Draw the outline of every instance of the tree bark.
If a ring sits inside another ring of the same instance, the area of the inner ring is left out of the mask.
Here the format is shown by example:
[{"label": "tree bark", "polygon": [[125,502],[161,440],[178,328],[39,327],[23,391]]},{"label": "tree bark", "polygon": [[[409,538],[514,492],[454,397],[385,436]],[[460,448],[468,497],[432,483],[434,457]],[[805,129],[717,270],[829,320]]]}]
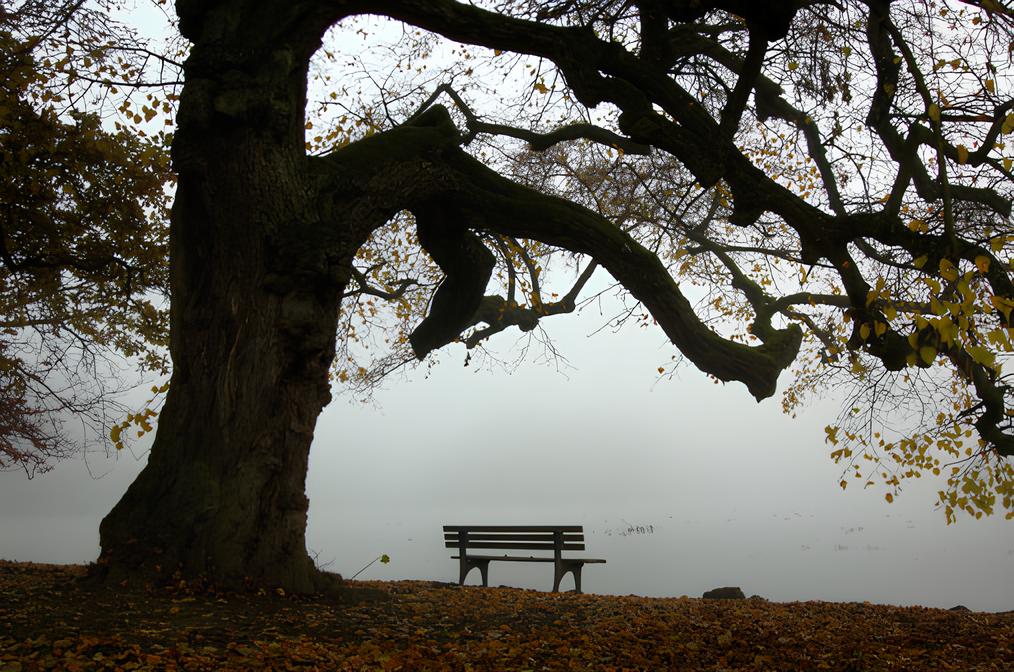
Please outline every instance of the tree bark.
[{"label": "tree bark", "polygon": [[[308,503],[304,490],[308,456],[318,413],[330,399],[328,370],[334,355],[338,306],[358,240],[332,223],[326,242],[309,180],[303,138],[307,62],[320,39],[311,29],[301,43],[268,35],[262,22],[228,24],[225,14],[258,11],[220,5],[179,11],[195,47],[186,64],[186,84],[181,101],[172,158],[180,178],[171,220],[171,384],[147,466],[101,525],[99,571],[112,576],[170,576],[176,571],[234,589],[250,582],[304,593],[322,588],[322,579],[305,549]],[[285,11],[277,10],[278,25],[285,25]]]}]

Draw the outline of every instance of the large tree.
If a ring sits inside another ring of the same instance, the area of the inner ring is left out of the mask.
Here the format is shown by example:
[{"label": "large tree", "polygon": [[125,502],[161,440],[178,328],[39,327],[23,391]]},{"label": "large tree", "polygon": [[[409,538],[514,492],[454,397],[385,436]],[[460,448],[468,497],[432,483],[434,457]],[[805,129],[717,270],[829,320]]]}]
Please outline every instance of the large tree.
[{"label": "large tree", "polygon": [[[177,0],[181,33],[191,41],[172,152],[179,183],[171,218],[171,384],[147,466],[101,525],[101,568],[113,576],[181,571],[233,586],[248,581],[308,592],[323,584],[305,549],[307,459],[317,416],[330,399],[337,326],[371,300],[425,296],[426,315],[415,321],[405,339],[417,359],[457,339],[471,345],[509,325],[531,330],[546,315],[571,311],[588,271],[582,272],[573,291],[550,301],[540,290],[540,256],[561,249],[602,266],[649,313],[684,357],[717,380],[741,382],[759,400],[774,394],[780,373],[794,364],[803,387],[833,371],[855,376],[866,390],[900,399],[942,390],[947,404],[928,428],[893,441],[847,426],[827,433],[894,456],[903,475],[942,469],[937,450],[969,460],[976,470],[953,474],[948,509],[991,510],[998,495],[1012,509],[1010,388],[1000,366],[1011,349],[1010,164],[1000,137],[1014,128],[1007,72],[992,61],[993,40],[1009,39],[1009,16],[993,2],[956,4],[904,1],[804,2],[559,0],[503,2],[488,9],[452,0]],[[360,117],[361,134],[307,135],[308,74],[327,30],[339,22],[364,13],[379,14],[490,54],[530,56],[552,65],[525,87],[529,96],[556,96],[576,117],[557,127],[483,118],[452,86],[435,87],[416,113],[375,123]],[[522,140],[530,146],[505,164],[483,159],[471,142],[490,135]],[[386,272],[413,265],[405,251],[417,244],[440,270],[439,284]],[[711,313],[692,303],[676,280],[709,281]],[[486,293],[493,274],[502,275],[506,296]],[[716,314],[742,324],[739,333],[713,324]]]}]

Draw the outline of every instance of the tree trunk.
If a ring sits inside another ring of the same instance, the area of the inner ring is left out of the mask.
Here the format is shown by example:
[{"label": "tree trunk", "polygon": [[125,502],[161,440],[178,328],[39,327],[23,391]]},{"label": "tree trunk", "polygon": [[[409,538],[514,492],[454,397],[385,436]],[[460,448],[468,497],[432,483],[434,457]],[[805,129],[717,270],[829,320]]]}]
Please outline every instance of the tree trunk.
[{"label": "tree trunk", "polygon": [[[324,580],[305,551],[308,500],[304,494],[308,455],[318,414],[330,398],[328,370],[334,356],[337,312],[356,243],[330,223],[326,246],[302,143],[307,63],[319,37],[309,33],[307,45],[279,47],[266,35],[240,36],[238,26],[219,20],[208,31],[236,28],[237,35],[203,40],[198,36],[186,65],[187,82],[181,99],[173,157],[179,180],[171,223],[171,351],[174,373],[147,466],[101,524],[99,572],[112,577],[186,575],[233,588],[248,584],[275,586],[299,593],[318,590]],[[195,32],[195,18],[182,17],[184,28]],[[264,23],[252,27],[264,33]]]}]

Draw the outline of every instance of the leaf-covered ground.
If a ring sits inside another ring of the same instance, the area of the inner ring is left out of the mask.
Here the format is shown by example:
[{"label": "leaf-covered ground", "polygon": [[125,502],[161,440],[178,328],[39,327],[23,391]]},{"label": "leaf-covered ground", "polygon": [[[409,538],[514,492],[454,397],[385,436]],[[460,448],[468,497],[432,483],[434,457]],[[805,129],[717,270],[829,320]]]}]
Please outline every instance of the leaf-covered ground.
[{"label": "leaf-covered ground", "polygon": [[886,670],[1014,670],[1014,614],[991,614],[849,603],[775,603],[758,600],[721,601],[559,594],[504,588],[485,589],[426,582],[356,582],[340,597],[305,598],[276,594],[196,593],[184,587],[157,590],[131,586],[99,587],[80,581],[84,567],[0,562],[0,672],[39,670],[555,670],[832,670],[855,672]]}]

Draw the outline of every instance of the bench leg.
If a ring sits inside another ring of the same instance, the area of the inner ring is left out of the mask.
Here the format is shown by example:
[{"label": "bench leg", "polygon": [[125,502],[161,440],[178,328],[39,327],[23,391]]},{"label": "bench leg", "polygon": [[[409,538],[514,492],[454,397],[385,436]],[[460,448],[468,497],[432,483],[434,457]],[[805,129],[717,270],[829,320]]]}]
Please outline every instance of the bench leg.
[{"label": "bench leg", "polygon": [[481,561],[477,564],[479,568],[481,576],[483,586],[486,587],[488,586],[488,571],[489,561],[488,560],[484,561]]},{"label": "bench leg", "polygon": [[562,565],[556,565],[554,573],[554,579],[553,592],[559,592],[559,588],[562,581],[566,574],[570,571],[575,577],[575,586],[578,592],[580,592],[580,587],[578,575],[574,574],[574,570],[572,566]]},{"label": "bench leg", "polygon": [[488,586],[488,572],[489,560],[461,560],[459,568],[459,585],[463,585],[467,575],[473,568],[478,567],[480,571],[483,587]]},{"label": "bench leg", "polygon": [[574,579],[576,593],[581,593],[581,571],[584,563],[568,563],[555,566],[553,592],[559,592],[559,587],[565,575],[570,572]]}]

